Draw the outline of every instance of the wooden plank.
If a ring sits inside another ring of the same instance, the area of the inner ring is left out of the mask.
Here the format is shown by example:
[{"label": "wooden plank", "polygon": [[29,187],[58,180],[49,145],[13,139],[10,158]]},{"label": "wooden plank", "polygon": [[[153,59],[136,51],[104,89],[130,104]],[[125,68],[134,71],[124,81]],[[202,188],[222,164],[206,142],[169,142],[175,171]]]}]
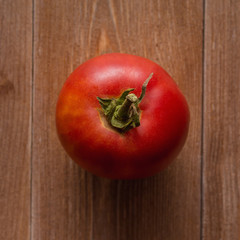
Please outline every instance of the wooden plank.
[{"label": "wooden plank", "polygon": [[[143,240],[164,239],[199,239],[200,235],[200,160],[201,138],[202,40],[202,1],[188,0],[182,3],[176,0],[164,1],[137,1],[108,1],[104,0],[72,1],[63,0],[56,3],[50,1],[36,0],[35,9],[35,53],[34,72],[35,86],[34,109],[33,178],[33,239],[76,239],[121,240],[132,239]],[[74,68],[82,62],[89,58],[103,53],[116,51],[124,52],[147,57],[159,63],[173,76],[188,99],[191,110],[191,126],[187,144],[175,164],[157,176],[142,180],[128,181],[113,181],[99,178],[83,171],[68,158],[60,145],[56,135],[54,114],[57,95],[64,81]]]},{"label": "wooden plank", "polygon": [[240,29],[239,25],[240,21],[240,2],[228,0],[206,1],[205,38],[205,75],[204,134],[204,215],[204,224],[203,239],[210,240],[216,239],[233,240],[239,240],[240,234],[240,176],[239,172],[240,166],[240,130],[239,126],[240,120],[240,114],[239,110],[240,100]]},{"label": "wooden plank", "polygon": [[0,1],[0,14],[1,18],[0,25],[0,150],[0,207],[1,211],[0,216],[0,239],[13,240],[11,239],[24,240],[28,240],[30,236],[30,176],[31,130],[31,103],[32,60],[32,3],[28,0],[22,1]]},{"label": "wooden plank", "polygon": [[[89,239],[88,235],[91,218],[90,198],[88,182],[90,178],[71,161],[68,158],[61,147],[56,134],[55,121],[55,108],[58,95],[63,83],[67,77],[80,62],[86,59],[86,51],[87,47],[83,45],[83,41],[87,38],[88,34],[89,19],[87,13],[92,9],[91,5],[86,7],[83,0],[81,4],[77,1],[69,0],[54,1],[40,0],[35,0],[34,49],[34,84],[33,141],[33,161],[32,178],[33,182],[32,199],[32,239],[36,240],[49,239]],[[86,8],[90,6],[90,10]]]}]

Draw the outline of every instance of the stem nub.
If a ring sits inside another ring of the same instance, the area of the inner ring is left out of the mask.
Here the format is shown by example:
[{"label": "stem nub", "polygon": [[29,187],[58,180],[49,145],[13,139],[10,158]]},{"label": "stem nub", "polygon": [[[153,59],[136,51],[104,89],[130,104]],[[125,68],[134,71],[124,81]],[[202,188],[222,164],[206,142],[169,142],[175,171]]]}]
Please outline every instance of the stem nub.
[{"label": "stem nub", "polygon": [[131,108],[131,105],[137,101],[138,99],[135,94],[131,94],[127,95],[122,105],[120,105],[116,114],[117,116],[117,118],[125,120],[128,118],[129,118],[129,112]]},{"label": "stem nub", "polygon": [[142,91],[140,96],[138,99],[135,94],[131,93],[130,92],[134,90],[133,88],[125,90],[120,97],[121,98],[115,99],[105,99],[98,97],[97,98],[102,107],[103,112],[111,126],[113,127],[120,132],[125,132],[133,128],[140,126],[140,109],[138,105],[142,100],[145,95],[146,91],[146,88],[149,82],[153,75],[153,73],[151,73],[147,79],[145,81],[142,87]]}]

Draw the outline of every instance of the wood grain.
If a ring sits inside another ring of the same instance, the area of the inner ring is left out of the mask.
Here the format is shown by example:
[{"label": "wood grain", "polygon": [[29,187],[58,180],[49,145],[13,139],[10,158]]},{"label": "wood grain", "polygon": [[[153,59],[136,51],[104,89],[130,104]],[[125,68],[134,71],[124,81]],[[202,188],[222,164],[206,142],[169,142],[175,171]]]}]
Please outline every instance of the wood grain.
[{"label": "wood grain", "polygon": [[[239,108],[240,98],[240,31],[239,22],[240,2],[231,0],[209,1],[186,0],[181,2],[176,0],[131,0],[88,0],[84,1],[70,0],[52,1],[42,0],[0,1],[0,173],[0,239],[13,240],[77,239],[96,240],[157,240],[161,239],[176,240],[219,240],[240,240],[240,173],[240,130],[239,126],[240,118]],[[58,94],[66,78],[78,65],[91,57],[108,52],[124,52],[146,57],[160,64],[173,76],[189,102],[191,117],[190,131],[187,143],[175,163],[157,176],[141,180],[127,181],[113,181],[96,177],[82,170],[70,160],[61,147],[56,135],[55,124],[55,107]],[[203,157],[203,184],[201,190],[201,157]],[[203,156],[201,156],[201,125],[203,129]],[[202,69],[202,56],[204,61],[204,69]],[[203,46],[203,28],[205,33]],[[205,82],[202,87],[202,76]]]},{"label": "wood grain", "polygon": [[49,1],[35,0],[34,47],[34,90],[33,133],[34,139],[33,143],[32,196],[32,239],[36,240],[39,239],[89,239],[88,236],[90,221],[89,215],[90,207],[88,202],[91,196],[88,192],[88,180],[85,173],[81,171],[74,163],[70,161],[60,146],[56,133],[55,124],[55,108],[58,95],[64,81],[70,72],[76,67],[80,60],[78,59],[83,55],[84,49],[80,49],[81,39],[80,32],[84,30],[79,25],[80,19],[84,19],[83,12],[78,1]]},{"label": "wood grain", "polygon": [[0,185],[0,239],[11,240],[26,240],[30,239],[30,164],[31,142],[31,102],[32,60],[32,6],[31,1],[27,0],[20,1],[0,1],[0,92]]},{"label": "wood grain", "polygon": [[[188,0],[179,5],[179,1],[115,1],[111,0],[73,1],[62,0],[57,2],[40,0],[35,0],[34,90],[34,103],[33,124],[34,128],[33,157],[33,188],[32,192],[33,222],[32,239],[68,239],[127,240],[181,239],[188,240],[199,239],[200,233],[200,158],[201,140],[202,38],[202,1]],[[188,100],[191,108],[191,127],[187,144],[175,164],[157,176],[143,180],[129,181],[114,181],[98,178],[82,170],[67,157],[57,139],[55,128],[55,106],[58,93],[64,81],[74,68],[88,58],[104,53],[116,51],[125,52],[144,56],[156,61],[168,70],[178,83]]]},{"label": "wood grain", "polygon": [[239,28],[240,18],[239,14],[240,8],[240,1],[220,0],[216,1],[206,1],[205,40],[205,86],[204,91],[205,95],[204,114],[204,193],[204,224],[203,239],[208,240],[216,239],[233,240],[239,240],[240,234],[240,176],[239,172],[240,166],[240,130],[239,126],[240,120],[240,112],[239,112],[240,98],[240,26]]}]

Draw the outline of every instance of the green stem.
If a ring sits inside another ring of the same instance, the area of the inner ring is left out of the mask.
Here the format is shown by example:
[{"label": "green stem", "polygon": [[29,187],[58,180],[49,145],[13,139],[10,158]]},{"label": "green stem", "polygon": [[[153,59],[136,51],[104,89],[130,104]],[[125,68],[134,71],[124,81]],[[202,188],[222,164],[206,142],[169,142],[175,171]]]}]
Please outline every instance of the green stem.
[{"label": "green stem", "polygon": [[140,96],[138,99],[135,94],[131,93],[129,93],[135,89],[128,89],[124,91],[120,98],[116,99],[104,99],[97,97],[98,100],[102,107],[104,113],[111,126],[118,130],[120,132],[125,132],[140,125],[140,118],[139,120],[140,113],[139,104],[142,100],[145,95],[146,91],[146,88],[149,82],[153,75],[153,73],[152,72],[148,78],[147,78],[142,87],[142,91]]},{"label": "green stem", "polygon": [[129,117],[131,106],[133,103],[137,102],[138,99],[135,94],[128,94],[125,99],[122,105],[120,105],[116,114],[116,117],[119,119],[125,120],[129,118]]}]

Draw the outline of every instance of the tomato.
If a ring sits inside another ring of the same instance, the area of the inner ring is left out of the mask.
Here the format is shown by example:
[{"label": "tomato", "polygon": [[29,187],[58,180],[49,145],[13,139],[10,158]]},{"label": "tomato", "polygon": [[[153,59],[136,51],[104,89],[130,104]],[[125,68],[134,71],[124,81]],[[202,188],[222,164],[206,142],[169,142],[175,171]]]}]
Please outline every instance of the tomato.
[{"label": "tomato", "polygon": [[[56,123],[58,135],[62,145],[71,158],[83,168],[99,176],[115,179],[122,179],[143,178],[157,173],[169,165],[176,157],[184,145],[188,132],[190,118],[188,105],[183,95],[176,84],[166,71],[157,64],[145,58],[128,54],[112,53],[96,57],[87,61],[81,65],[69,76],[62,89],[59,96],[56,109]],[[147,78],[149,82],[146,88],[142,87]],[[140,102],[139,98],[142,92],[146,94]],[[110,124],[115,121],[115,127]],[[126,100],[132,96],[132,100]]]}]

